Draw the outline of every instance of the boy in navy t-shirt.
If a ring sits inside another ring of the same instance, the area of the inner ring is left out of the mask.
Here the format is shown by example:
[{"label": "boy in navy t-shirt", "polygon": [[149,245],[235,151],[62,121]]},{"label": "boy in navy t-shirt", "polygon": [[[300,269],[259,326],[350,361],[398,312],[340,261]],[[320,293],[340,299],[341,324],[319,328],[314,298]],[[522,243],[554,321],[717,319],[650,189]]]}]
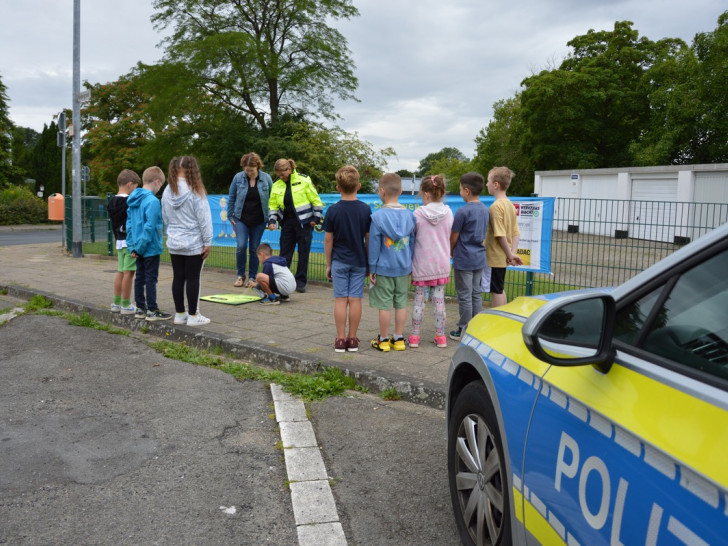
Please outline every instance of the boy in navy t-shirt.
[{"label": "boy in navy t-shirt", "polygon": [[482,311],[481,282],[482,271],[487,264],[484,244],[489,218],[488,208],[480,201],[479,196],[485,185],[484,178],[479,173],[471,172],[460,177],[460,194],[466,204],[456,211],[451,232],[450,244],[453,261],[454,277],[459,307],[459,321],[456,329],[450,332],[450,339],[459,340],[472,317]]},{"label": "boy in navy t-shirt", "polygon": [[[335,302],[334,316],[337,333],[334,347],[336,352],[357,351],[359,346],[357,333],[362,314],[363,289],[367,273],[367,253],[369,230],[371,222],[371,210],[368,205],[357,199],[357,193],[361,186],[358,170],[352,166],[344,166],[336,173],[337,189],[341,195],[341,200],[329,207],[324,218],[324,227],[325,235],[324,244],[327,267],[326,274],[328,279],[333,281]],[[347,333],[347,315],[349,326]]]}]

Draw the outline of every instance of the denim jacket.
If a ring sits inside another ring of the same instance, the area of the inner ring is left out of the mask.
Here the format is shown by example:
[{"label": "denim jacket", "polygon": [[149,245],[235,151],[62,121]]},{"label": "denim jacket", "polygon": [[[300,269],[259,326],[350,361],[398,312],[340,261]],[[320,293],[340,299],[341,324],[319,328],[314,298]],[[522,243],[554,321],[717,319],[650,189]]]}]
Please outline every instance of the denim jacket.
[{"label": "denim jacket", "polygon": [[[234,177],[230,186],[227,207],[227,215],[228,219],[233,218],[240,219],[249,186],[249,181],[245,171],[240,171]],[[263,211],[264,222],[267,223],[269,215],[269,201],[271,188],[273,183],[271,177],[266,173],[259,170],[256,186],[259,192]]]}]

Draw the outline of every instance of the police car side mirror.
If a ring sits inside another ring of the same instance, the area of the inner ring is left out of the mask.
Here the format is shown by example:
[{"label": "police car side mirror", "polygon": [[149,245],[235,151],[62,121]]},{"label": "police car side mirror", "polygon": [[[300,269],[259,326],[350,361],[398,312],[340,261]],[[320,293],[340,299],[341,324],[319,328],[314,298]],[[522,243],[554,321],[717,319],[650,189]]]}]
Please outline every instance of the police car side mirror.
[{"label": "police car side mirror", "polygon": [[614,299],[608,294],[590,292],[565,296],[552,301],[537,310],[526,322],[522,330],[524,341],[530,352],[540,360],[558,366],[573,366],[589,364],[594,365],[605,374],[611,366],[614,355],[612,341],[616,311]]}]

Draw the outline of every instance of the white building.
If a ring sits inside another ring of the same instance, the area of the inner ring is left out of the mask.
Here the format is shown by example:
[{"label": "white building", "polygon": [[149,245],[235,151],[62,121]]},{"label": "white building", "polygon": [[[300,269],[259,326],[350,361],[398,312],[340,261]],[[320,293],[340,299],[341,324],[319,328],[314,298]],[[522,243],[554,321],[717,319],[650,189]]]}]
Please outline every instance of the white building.
[{"label": "white building", "polygon": [[685,165],[550,171],[537,171],[535,175],[534,192],[540,196],[557,197],[555,208],[554,229],[622,238],[632,238],[679,243],[685,243],[728,221],[728,164]]}]

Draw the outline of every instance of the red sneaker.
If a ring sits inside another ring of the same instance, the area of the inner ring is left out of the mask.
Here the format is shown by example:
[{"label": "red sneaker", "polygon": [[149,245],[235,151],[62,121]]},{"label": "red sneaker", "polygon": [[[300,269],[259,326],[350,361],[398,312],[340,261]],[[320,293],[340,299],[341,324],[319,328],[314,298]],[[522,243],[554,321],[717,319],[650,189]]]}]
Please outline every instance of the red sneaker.
[{"label": "red sneaker", "polygon": [[350,352],[354,352],[358,351],[359,346],[359,342],[360,340],[356,337],[346,338],[346,349]]}]

